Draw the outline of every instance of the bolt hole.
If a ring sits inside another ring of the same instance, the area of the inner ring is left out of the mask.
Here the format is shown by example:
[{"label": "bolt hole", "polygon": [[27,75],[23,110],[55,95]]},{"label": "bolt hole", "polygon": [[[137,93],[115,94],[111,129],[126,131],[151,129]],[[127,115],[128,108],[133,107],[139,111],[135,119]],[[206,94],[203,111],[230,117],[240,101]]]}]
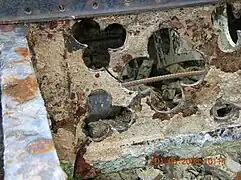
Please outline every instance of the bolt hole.
[{"label": "bolt hole", "polygon": [[96,2],[95,1],[92,5],[92,6],[93,9],[97,9],[98,7],[98,3]]},{"label": "bolt hole", "polygon": [[222,122],[221,121],[233,120],[238,118],[239,116],[239,110],[234,104],[225,102],[221,99],[218,99],[214,105],[211,109],[210,113],[214,118],[214,120]]},{"label": "bolt hole", "polygon": [[220,117],[225,117],[229,115],[232,111],[232,106],[230,104],[226,104],[223,106],[226,106],[219,109],[217,109],[217,116]]},{"label": "bolt hole", "polygon": [[65,5],[62,4],[58,6],[59,11],[64,12],[65,10]]},{"label": "bolt hole", "polygon": [[30,8],[28,6],[26,9],[25,7],[24,13],[27,14],[31,14],[32,12]]}]

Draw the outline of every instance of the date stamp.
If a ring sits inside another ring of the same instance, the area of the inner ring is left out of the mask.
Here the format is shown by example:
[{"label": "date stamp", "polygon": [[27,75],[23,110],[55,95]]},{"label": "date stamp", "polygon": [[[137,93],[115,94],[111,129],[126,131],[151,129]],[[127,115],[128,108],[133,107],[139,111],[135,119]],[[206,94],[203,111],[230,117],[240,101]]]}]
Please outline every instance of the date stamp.
[{"label": "date stamp", "polygon": [[225,158],[184,158],[166,157],[161,157],[154,155],[152,159],[151,160],[150,165],[170,164],[174,164],[191,165],[198,165],[202,164],[213,165],[220,165],[220,166],[225,164]]}]

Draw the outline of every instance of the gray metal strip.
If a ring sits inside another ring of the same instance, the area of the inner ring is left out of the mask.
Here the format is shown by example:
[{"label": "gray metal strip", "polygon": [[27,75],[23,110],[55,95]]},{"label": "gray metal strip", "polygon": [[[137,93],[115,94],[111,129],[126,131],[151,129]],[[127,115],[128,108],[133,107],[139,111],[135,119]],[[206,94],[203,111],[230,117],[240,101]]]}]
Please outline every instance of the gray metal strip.
[{"label": "gray metal strip", "polygon": [[7,25],[9,26],[2,26],[0,30],[0,42],[1,78],[1,89],[2,93],[1,97],[4,141],[4,180],[22,180],[20,179],[29,180],[41,179],[44,180],[62,180],[66,179],[66,174],[62,171],[53,142],[51,133],[49,128],[46,109],[42,98],[40,92],[31,62],[31,56],[28,47],[27,40],[25,36],[25,29],[21,27],[15,27]]},{"label": "gray metal strip", "polygon": [[216,3],[222,0],[133,0],[81,0],[35,0],[30,1],[26,0],[5,0],[1,1],[0,12],[0,23],[7,23],[28,22],[45,21],[61,19],[68,19],[83,18],[97,16],[111,14],[119,14],[152,10],[163,9],[178,7],[191,6],[205,4]]}]

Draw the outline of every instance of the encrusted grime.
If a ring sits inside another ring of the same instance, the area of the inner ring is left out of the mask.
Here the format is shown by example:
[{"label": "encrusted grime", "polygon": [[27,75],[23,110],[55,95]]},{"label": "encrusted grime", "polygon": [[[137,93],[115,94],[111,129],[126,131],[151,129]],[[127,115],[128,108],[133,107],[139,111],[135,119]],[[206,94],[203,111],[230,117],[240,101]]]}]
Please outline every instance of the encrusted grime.
[{"label": "encrusted grime", "polygon": [[[92,142],[87,148],[84,158],[87,162],[106,173],[120,170],[124,168],[142,167],[146,164],[145,154],[150,155],[159,150],[166,154],[167,148],[170,155],[176,155],[185,156],[198,154],[202,149],[208,152],[203,154],[212,153],[212,143],[225,143],[227,139],[220,137],[215,138],[204,132],[240,125],[240,117],[217,123],[210,114],[211,109],[218,99],[222,98],[227,101],[241,107],[240,94],[240,76],[239,72],[241,62],[239,56],[240,50],[227,54],[220,51],[217,41],[218,37],[211,21],[211,14],[218,5],[209,6],[140,13],[130,15],[97,17],[93,19],[99,24],[101,30],[110,24],[119,23],[126,29],[126,39],[124,45],[116,49],[108,49],[110,56],[110,65],[105,69],[97,70],[89,69],[85,64],[83,58],[83,51],[87,45],[76,42],[72,35],[72,27],[77,21],[67,21],[59,22],[54,28],[50,28],[48,23],[44,24],[32,24],[29,29],[29,40],[35,55],[35,70],[42,94],[45,101],[49,116],[52,123],[53,134],[60,158],[73,164],[78,146],[78,140],[86,138],[83,132],[83,123],[90,112],[87,102],[87,98],[95,89],[103,89],[112,95],[112,105],[132,108],[135,119],[135,123],[130,126],[127,131],[121,132],[114,130],[112,134],[100,142]],[[204,53],[206,61],[211,67],[203,82],[197,86],[183,88],[187,102],[183,108],[173,114],[159,115],[147,104],[147,97],[137,97],[137,92],[128,90],[122,86],[118,79],[126,63],[135,58],[142,57],[149,57],[148,48],[148,41],[152,34],[160,28],[173,28],[178,32],[181,38],[179,53],[184,53],[191,50],[196,49]],[[240,146],[238,142],[240,129],[237,129],[237,138],[227,140],[237,140],[234,146]],[[201,143],[188,146],[191,141],[201,141]],[[128,106],[132,103],[139,107]],[[179,145],[184,149],[176,149]],[[189,140],[182,141],[185,137]],[[66,144],[66,139],[70,140]]]}]

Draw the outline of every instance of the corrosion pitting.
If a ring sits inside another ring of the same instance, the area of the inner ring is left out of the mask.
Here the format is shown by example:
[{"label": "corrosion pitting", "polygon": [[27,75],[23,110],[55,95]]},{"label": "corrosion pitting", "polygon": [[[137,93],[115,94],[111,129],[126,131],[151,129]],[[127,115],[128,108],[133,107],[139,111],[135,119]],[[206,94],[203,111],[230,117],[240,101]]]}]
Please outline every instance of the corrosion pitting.
[{"label": "corrosion pitting", "polygon": [[23,79],[15,78],[11,79],[11,82],[7,83],[6,87],[3,89],[3,93],[4,93],[12,97],[19,102],[22,103],[26,101],[30,100],[36,97],[38,94],[37,89],[38,91],[38,84],[36,80],[34,75],[30,75]]}]

